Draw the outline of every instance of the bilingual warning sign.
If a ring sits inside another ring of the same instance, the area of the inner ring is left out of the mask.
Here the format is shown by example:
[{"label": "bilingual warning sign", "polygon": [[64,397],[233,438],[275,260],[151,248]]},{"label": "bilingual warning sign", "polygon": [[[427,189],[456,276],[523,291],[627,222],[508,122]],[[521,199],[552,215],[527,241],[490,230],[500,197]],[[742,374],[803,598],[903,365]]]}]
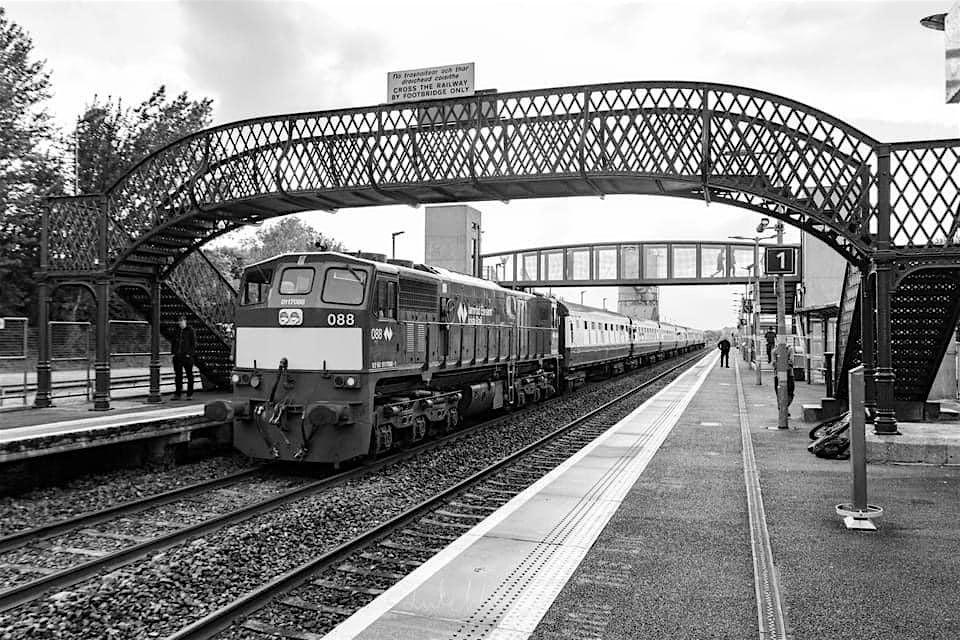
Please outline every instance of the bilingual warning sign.
[{"label": "bilingual warning sign", "polygon": [[469,63],[391,72],[387,73],[387,103],[395,103],[425,100],[436,100],[472,96],[475,92],[474,76],[476,63]]}]

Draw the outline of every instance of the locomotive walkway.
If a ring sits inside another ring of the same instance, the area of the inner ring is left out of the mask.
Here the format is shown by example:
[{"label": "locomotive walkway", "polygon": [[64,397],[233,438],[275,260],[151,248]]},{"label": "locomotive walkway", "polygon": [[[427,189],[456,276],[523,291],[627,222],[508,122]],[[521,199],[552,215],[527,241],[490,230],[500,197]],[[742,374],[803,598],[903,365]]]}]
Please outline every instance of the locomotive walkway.
[{"label": "locomotive walkway", "polygon": [[[960,557],[955,552],[960,536],[960,466],[869,465],[870,501],[886,509],[877,532],[847,532],[833,511],[835,504],[849,500],[850,462],[817,459],[806,452],[807,430],[798,420],[790,431],[767,430],[777,419],[770,381],[757,388],[743,362],[731,357],[741,370],[717,368],[715,352],[569,461],[510,502],[327,635],[334,640],[405,637],[564,640],[595,638],[696,638],[767,639],[876,638],[920,639],[960,637]],[[800,384],[795,407],[816,389]]]}]

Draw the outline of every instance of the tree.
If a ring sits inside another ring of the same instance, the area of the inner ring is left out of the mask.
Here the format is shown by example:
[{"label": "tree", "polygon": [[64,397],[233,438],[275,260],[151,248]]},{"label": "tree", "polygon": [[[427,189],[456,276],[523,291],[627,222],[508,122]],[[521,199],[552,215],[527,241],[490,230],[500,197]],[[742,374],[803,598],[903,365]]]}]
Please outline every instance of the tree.
[{"label": "tree", "polygon": [[32,302],[35,286],[34,274],[39,268],[40,222],[44,196],[63,194],[64,185],[61,152],[46,106],[50,93],[50,77],[43,61],[34,60],[32,39],[22,28],[8,19],[4,9],[0,6],[0,315],[32,315]]},{"label": "tree", "polygon": [[283,253],[303,251],[317,251],[320,245],[331,251],[346,251],[343,244],[318,232],[312,227],[296,217],[290,216],[282,219],[279,222],[261,227],[252,239],[247,240],[242,244],[247,265]]},{"label": "tree", "polygon": [[203,251],[211,261],[236,287],[246,266],[282,253],[324,250],[347,252],[345,245],[335,239],[318,232],[312,227],[296,217],[291,216],[282,219],[277,223],[261,226],[252,238],[245,239],[239,244],[224,244]]},{"label": "tree", "polygon": [[81,193],[99,193],[107,191],[127,170],[150,153],[173,141],[209,126],[212,119],[212,100],[208,98],[191,99],[185,91],[172,99],[168,98],[165,86],[161,86],[134,109],[124,107],[122,101],[109,97],[104,100],[97,96],[88,104],[78,122],[74,137],[76,148],[78,187]]},{"label": "tree", "polygon": [[[172,99],[168,98],[165,86],[160,86],[148,98],[132,109],[124,106],[122,100],[103,99],[95,95],[79,119],[72,140],[76,160],[77,190],[81,193],[104,193],[133,166],[156,149],[210,125],[212,118],[212,100],[208,98],[191,99],[185,91]],[[92,313],[87,299],[80,291],[72,290],[58,294],[55,307],[68,319],[73,320],[89,317]],[[116,299],[112,303],[112,315],[117,318],[133,318],[137,315]]]}]

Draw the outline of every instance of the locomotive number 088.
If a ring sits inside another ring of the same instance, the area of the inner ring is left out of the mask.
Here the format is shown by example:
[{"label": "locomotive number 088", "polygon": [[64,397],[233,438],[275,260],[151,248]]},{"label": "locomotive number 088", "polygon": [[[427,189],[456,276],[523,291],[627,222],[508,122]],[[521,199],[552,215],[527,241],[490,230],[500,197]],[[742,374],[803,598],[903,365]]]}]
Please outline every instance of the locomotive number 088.
[{"label": "locomotive number 088", "polygon": [[354,326],[355,322],[355,316],[351,313],[330,313],[327,317],[328,326]]}]

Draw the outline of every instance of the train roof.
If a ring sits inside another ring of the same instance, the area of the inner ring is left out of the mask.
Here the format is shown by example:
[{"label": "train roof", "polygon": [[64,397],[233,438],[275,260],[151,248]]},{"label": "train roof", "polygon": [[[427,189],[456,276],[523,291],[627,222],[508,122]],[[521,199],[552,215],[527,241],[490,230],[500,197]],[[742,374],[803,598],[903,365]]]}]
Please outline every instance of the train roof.
[{"label": "train roof", "polygon": [[319,258],[331,257],[351,262],[369,265],[384,273],[400,274],[416,277],[432,277],[442,281],[451,282],[515,295],[526,298],[533,298],[538,296],[501,287],[497,283],[435,266],[418,264],[413,268],[401,265],[373,260],[355,255],[329,251],[305,251],[279,254],[249,265],[245,269],[252,268],[286,258],[294,258],[298,259],[302,256],[315,259],[305,262],[320,262]]}]

